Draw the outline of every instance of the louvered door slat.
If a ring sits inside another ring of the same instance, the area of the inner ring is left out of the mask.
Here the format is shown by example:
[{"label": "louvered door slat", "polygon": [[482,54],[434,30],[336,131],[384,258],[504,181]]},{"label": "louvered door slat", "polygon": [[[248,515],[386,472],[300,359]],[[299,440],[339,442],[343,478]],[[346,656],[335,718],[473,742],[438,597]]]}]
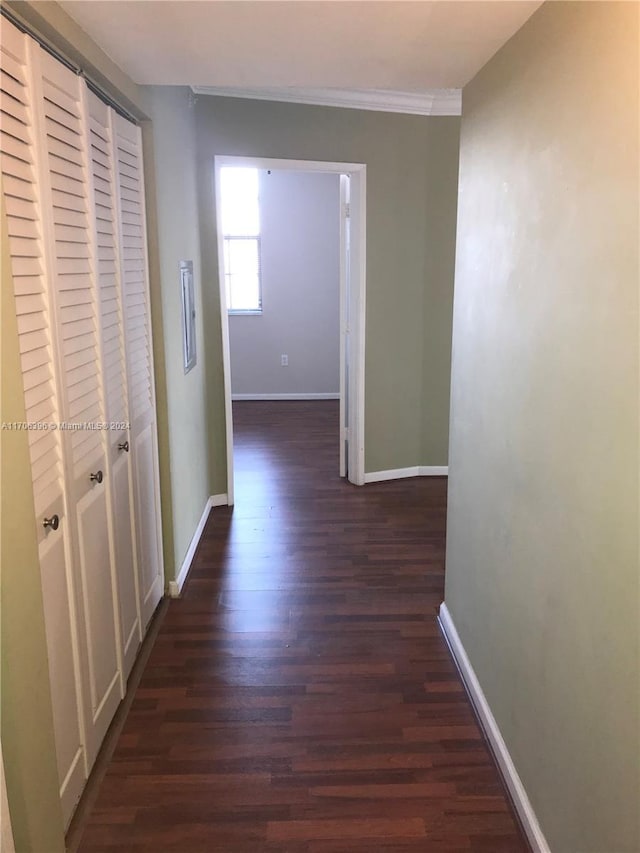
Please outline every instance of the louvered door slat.
[{"label": "louvered door slat", "polygon": [[91,373],[81,380],[77,380],[68,384],[68,398],[70,405],[89,394],[95,393],[95,373]]},{"label": "louvered door slat", "polygon": [[97,438],[99,438],[99,431],[90,427],[95,422],[91,417],[95,407],[99,405],[99,396],[94,387],[90,387],[96,383],[87,383],[89,390],[84,393],[75,400],[73,393],[69,393],[67,403],[70,422],[86,422],[88,431],[95,433]]},{"label": "louvered door slat", "polygon": [[95,359],[97,354],[93,334],[89,332],[77,337],[73,337],[62,341],[62,352],[65,357],[79,354],[85,352],[89,353],[90,358]]},{"label": "louvered door slat", "polygon": [[[13,197],[24,200],[30,203],[35,203],[36,200],[34,186],[32,181],[25,181],[9,174],[3,173],[3,185],[5,197],[9,200]],[[11,202],[7,201],[7,214],[9,218],[12,213],[9,208]]]},{"label": "louvered door slat", "polygon": [[119,313],[114,306],[115,299],[104,299],[102,307],[103,327],[103,337],[106,342],[112,340],[116,336],[119,341],[121,333]]},{"label": "louvered door slat", "polygon": [[[83,178],[83,173],[81,164],[76,163],[52,153],[50,160],[51,167],[57,175],[63,176],[72,181],[79,182],[82,186]],[[76,191],[82,192],[81,188],[76,187]]]},{"label": "louvered door slat", "polygon": [[54,62],[46,62],[43,66],[44,72],[42,80],[42,90],[45,112],[52,104],[73,119],[81,119],[81,105],[78,96],[79,86],[74,86],[70,82],[69,70],[54,60]]},{"label": "louvered door slat", "polygon": [[[8,223],[8,229],[9,237],[28,239],[36,241],[40,239],[40,232],[35,220],[14,215]],[[32,245],[27,257],[38,257],[38,250],[37,245]]]},{"label": "louvered door slat", "polygon": [[44,431],[40,433],[34,431],[31,436],[31,456],[32,462],[40,459],[41,457],[56,451],[57,443],[57,437],[54,431]]},{"label": "louvered door slat", "polygon": [[78,211],[65,207],[56,206],[53,210],[53,221],[54,225],[64,225],[74,227],[82,227],[83,219],[83,215],[82,210]]},{"label": "louvered door slat", "polygon": [[32,173],[30,163],[19,157],[8,154],[3,152],[0,161],[0,168],[3,174],[24,181],[30,181]]},{"label": "louvered door slat", "polygon": [[[23,103],[24,92],[23,87],[19,81],[9,73],[9,71],[3,67],[0,73],[0,89],[2,93],[8,95],[18,101]],[[4,57],[2,63],[4,66]]]},{"label": "louvered door slat", "polygon": [[94,362],[89,361],[70,370],[68,375],[68,379],[70,387],[94,375],[96,368]]},{"label": "louvered door slat", "polygon": [[[24,200],[21,198],[14,197],[11,201],[13,216],[25,219],[32,219],[35,215],[33,205],[31,201]],[[5,189],[5,195],[6,193],[6,187]]]},{"label": "louvered door slat", "polygon": [[[28,140],[28,127],[26,123],[26,112],[22,104],[18,101],[7,99],[3,99],[3,108],[1,120],[4,133],[9,136],[14,138],[18,141],[24,142]],[[10,109],[15,108],[15,114],[5,112],[4,109]]]},{"label": "louvered door slat", "polygon": [[[47,137],[51,152],[58,143],[63,144],[75,149],[79,152],[80,150],[77,145],[77,136],[64,125],[49,118],[47,125]],[[51,145],[50,140],[55,140],[55,144]]]},{"label": "louvered door slat", "polygon": [[[129,368],[132,375],[142,373],[145,381],[136,383],[130,398],[132,409],[132,416],[136,417],[150,408],[153,404],[151,393],[151,362],[148,347],[135,348],[135,342],[140,332],[140,323],[147,339],[147,326],[149,317],[148,304],[136,301],[132,302],[132,297],[145,293],[144,268],[144,250],[141,227],[138,220],[134,226],[124,223],[122,229],[122,262],[124,278],[125,320],[128,341],[132,344]],[[121,138],[117,147],[117,165],[120,201],[122,205],[131,204],[140,212],[142,200],[140,190],[141,165],[138,154]],[[137,281],[140,288],[134,287]]]},{"label": "louvered door slat", "polygon": [[124,197],[121,201],[121,209],[129,218],[123,216],[123,221],[126,225],[131,222],[138,222],[141,211],[139,202],[130,200]]},{"label": "louvered door slat", "polygon": [[53,222],[60,223],[59,216],[64,216],[66,211],[78,214],[77,219],[82,221],[77,227],[86,228],[86,206],[82,197],[76,193],[67,191],[64,187],[58,187],[54,186],[52,194],[55,217]]},{"label": "louvered door slat", "polygon": [[46,384],[51,380],[51,373],[50,366],[46,363],[34,367],[33,369],[25,371],[23,374],[23,379],[24,391],[26,392],[38,387],[46,387]]},{"label": "louvered door slat", "polygon": [[61,306],[61,311],[64,315],[66,321],[70,322],[74,322],[82,320],[92,320],[93,316],[93,310],[92,305],[84,302],[77,301],[72,304],[65,306]]},{"label": "louvered door slat", "polygon": [[15,265],[13,265],[13,270],[14,290],[17,296],[24,296],[38,294],[43,292],[44,286],[40,277],[36,275],[18,275],[15,270]]},{"label": "louvered door slat", "polygon": [[47,307],[44,296],[40,293],[25,295],[16,295],[15,300],[18,317],[37,316],[41,318],[41,328],[46,327],[46,313]]},{"label": "louvered door slat", "polygon": [[90,282],[90,277],[86,274],[77,272],[74,274],[60,275],[58,285],[60,291],[75,291],[75,298],[81,301],[83,301],[85,291],[87,286],[87,282]]},{"label": "louvered door slat", "polygon": [[[57,423],[57,412],[56,403],[49,398],[44,401],[33,408],[29,415],[33,422],[40,423]],[[50,505],[41,495],[35,502],[36,506],[36,515],[42,513],[46,515],[48,509]],[[34,497],[37,490],[34,482]],[[60,496],[61,490],[58,486],[58,496]]]},{"label": "louvered door slat", "polygon": [[[29,163],[33,163],[33,156],[31,151],[30,126],[21,121],[16,122],[13,127],[17,132],[10,132],[11,126],[9,122],[10,117],[4,111],[0,115],[2,120],[0,124],[0,136],[2,151],[6,156],[13,157]],[[10,104],[5,104],[5,108],[14,104],[22,108],[21,104],[11,98]],[[33,177],[30,174],[26,179],[31,182]]]},{"label": "louvered door slat", "polygon": [[[69,98],[58,89],[54,90],[49,87],[45,82],[44,87],[45,91],[44,108],[44,112],[48,119],[50,119],[63,126],[67,127],[74,133],[75,122],[81,117],[76,109],[76,103],[73,99]],[[57,103],[49,98],[56,97]]]},{"label": "louvered door slat", "polygon": [[46,387],[41,384],[37,384],[31,388],[25,388],[24,393],[25,403],[27,407],[32,408],[45,401],[48,399]]},{"label": "louvered door slat", "polygon": [[60,140],[53,136],[48,139],[48,147],[51,154],[69,162],[82,166],[82,152],[76,146]]},{"label": "louvered door slat", "polygon": [[[10,238],[12,250],[14,252],[16,257],[33,257],[34,249],[34,241],[16,236],[10,234]],[[10,231],[14,230],[11,224]]]},{"label": "louvered door slat", "polygon": [[5,118],[11,121],[16,120],[24,125],[28,125],[29,123],[27,106],[21,100],[3,92],[0,104],[0,108],[2,112],[2,122],[4,126]]},{"label": "louvered door slat", "polygon": [[41,312],[35,311],[37,312],[23,314],[18,316],[18,331],[19,335],[25,335],[32,332],[36,332],[47,328],[47,323]]}]

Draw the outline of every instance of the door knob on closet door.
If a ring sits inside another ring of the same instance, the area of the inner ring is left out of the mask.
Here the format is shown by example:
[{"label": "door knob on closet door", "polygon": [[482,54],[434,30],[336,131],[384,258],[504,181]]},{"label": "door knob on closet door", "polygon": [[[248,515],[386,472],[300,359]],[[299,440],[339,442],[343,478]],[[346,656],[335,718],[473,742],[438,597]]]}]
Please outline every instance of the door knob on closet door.
[{"label": "door knob on closet door", "polygon": [[129,452],[129,442],[127,441],[123,441],[125,442],[118,443],[118,450],[126,452]]},{"label": "door knob on closet door", "polygon": [[49,518],[44,518],[43,523],[43,528],[48,529],[57,530],[59,526],[59,515],[55,514]]},{"label": "door knob on closet door", "polygon": [[102,483],[103,479],[103,473],[100,469],[97,473],[91,473],[90,476],[90,480],[93,482]]}]

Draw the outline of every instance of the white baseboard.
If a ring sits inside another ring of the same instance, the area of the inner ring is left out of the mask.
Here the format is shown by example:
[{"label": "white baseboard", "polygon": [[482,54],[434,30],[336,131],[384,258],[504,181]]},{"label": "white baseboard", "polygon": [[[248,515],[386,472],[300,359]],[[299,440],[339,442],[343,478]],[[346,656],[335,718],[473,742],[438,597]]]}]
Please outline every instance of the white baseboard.
[{"label": "white baseboard", "polygon": [[421,476],[448,476],[448,466],[413,466],[404,468],[365,473],[365,484],[398,479]]},{"label": "white baseboard", "polygon": [[443,602],[440,606],[438,619],[443,633],[450,649],[490,745],[501,773],[534,853],[550,853],[550,848],[545,838],[525,789],[515,767],[494,716],[466,652],[446,604]]},{"label": "white baseboard", "polygon": [[206,504],[178,574],[175,580],[169,582],[169,587],[168,591],[171,598],[178,598],[188,575],[191,565],[194,556],[210,511],[214,507],[228,505],[228,496],[225,494],[219,494],[208,497]]},{"label": "white baseboard", "polygon": [[262,394],[232,394],[232,401],[241,401],[245,400],[260,401],[299,400],[340,400],[340,393],[329,393],[321,392],[319,393],[284,393]]}]

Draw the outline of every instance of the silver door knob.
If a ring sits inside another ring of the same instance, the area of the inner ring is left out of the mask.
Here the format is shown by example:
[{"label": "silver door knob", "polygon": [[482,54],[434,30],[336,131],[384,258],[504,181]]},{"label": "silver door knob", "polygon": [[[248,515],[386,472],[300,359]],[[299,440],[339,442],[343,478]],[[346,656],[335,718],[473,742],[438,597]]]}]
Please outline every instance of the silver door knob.
[{"label": "silver door knob", "polygon": [[43,528],[48,529],[57,530],[59,526],[59,515],[55,514],[49,518],[44,518],[43,523]]},{"label": "silver door knob", "polygon": [[102,483],[103,479],[103,473],[100,469],[97,473],[91,473],[90,476],[90,480],[93,482],[97,482],[98,484]]}]

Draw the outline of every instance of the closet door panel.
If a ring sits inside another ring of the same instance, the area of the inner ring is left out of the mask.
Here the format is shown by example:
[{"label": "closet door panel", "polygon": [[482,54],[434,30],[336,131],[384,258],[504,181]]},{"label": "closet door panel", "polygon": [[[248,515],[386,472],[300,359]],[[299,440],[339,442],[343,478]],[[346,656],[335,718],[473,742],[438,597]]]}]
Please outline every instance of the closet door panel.
[{"label": "closet door panel", "polygon": [[56,313],[55,329],[59,345],[58,361],[63,418],[69,427],[64,430],[67,490],[72,537],[80,664],[84,702],[87,773],[91,766],[121,698],[121,664],[113,551],[109,533],[110,526],[106,458],[107,451],[106,430],[98,426],[106,421],[103,396],[97,314],[96,277],[87,149],[84,119],[84,81],[40,49],[39,62],[41,141],[46,160],[42,178],[49,195],[52,284]]},{"label": "closet door panel", "polygon": [[141,628],[132,499],[133,475],[131,462],[126,367],[124,344],[124,319],[118,260],[115,177],[112,137],[112,111],[92,93],[87,94],[87,127],[89,144],[90,174],[95,238],[102,369],[106,417],[111,426],[106,435],[115,556],[118,590],[121,640],[125,678],[129,675],[142,637]]},{"label": "closet door panel", "polygon": [[152,614],[159,599],[158,583],[160,568],[156,546],[158,515],[153,492],[149,493],[149,485],[153,484],[155,476],[155,462],[157,458],[157,451],[155,443],[155,432],[152,425],[148,425],[135,439],[136,474],[138,535],[141,547],[141,566],[140,577],[142,589],[147,595],[143,600],[143,607]]},{"label": "closet door panel", "polygon": [[133,467],[137,545],[142,622],[144,627],[148,623],[163,593],[164,583],[161,550],[159,485],[153,363],[147,266],[143,174],[140,129],[119,116],[113,115],[114,145],[119,221],[119,242],[128,384],[131,446]]},{"label": "closet door panel", "polygon": [[61,801],[65,823],[69,821],[84,785],[85,776],[84,757],[78,719],[78,703],[76,674],[74,666],[74,642],[72,625],[69,617],[68,602],[71,594],[65,573],[66,558],[65,553],[66,521],[62,520],[62,527],[48,536],[40,545],[40,559],[43,599],[45,603],[45,625],[49,658],[49,670]]},{"label": "closet door panel", "polygon": [[104,521],[107,511],[107,491],[97,484],[78,500],[77,508],[80,564],[87,628],[86,633],[91,709],[94,725],[98,725],[102,707],[116,690],[119,675],[118,662],[115,646],[112,642],[102,642],[102,638],[113,634],[113,611],[103,606],[103,601],[109,601],[112,595],[108,532]]},{"label": "closet door panel", "polygon": [[2,134],[0,142],[3,193],[8,223],[12,276],[15,294],[27,421],[34,426],[28,433],[34,499],[38,528],[38,539],[60,793],[65,823],[69,821],[84,785],[85,773],[82,721],[83,708],[79,688],[79,663],[77,655],[76,618],[70,563],[70,533],[64,485],[62,434],[56,427],[61,419],[54,366],[55,352],[51,332],[53,314],[45,279],[47,263],[43,237],[43,201],[36,160],[36,134],[34,126],[34,89],[28,54],[33,45],[30,39],[4,20],[0,38],[0,85],[2,92]]},{"label": "closet door panel", "polygon": [[119,584],[124,675],[128,677],[132,668],[141,639],[137,576],[135,564],[135,545],[131,525],[133,509],[131,495],[131,486],[130,467],[127,460],[120,451],[120,457],[115,460],[112,466],[111,481],[115,505],[114,512],[116,535],[115,545]]}]

